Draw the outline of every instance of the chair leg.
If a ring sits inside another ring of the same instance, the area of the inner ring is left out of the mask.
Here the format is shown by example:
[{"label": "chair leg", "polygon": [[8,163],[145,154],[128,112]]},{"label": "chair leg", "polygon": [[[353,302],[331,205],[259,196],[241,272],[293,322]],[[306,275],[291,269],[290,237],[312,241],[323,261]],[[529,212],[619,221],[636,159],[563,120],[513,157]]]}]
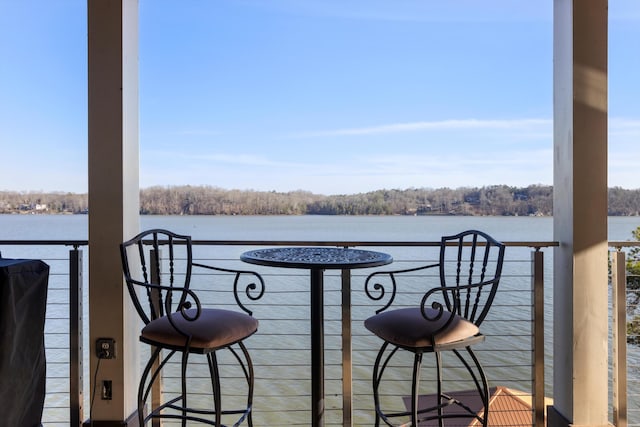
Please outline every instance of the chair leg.
[{"label": "chair leg", "polygon": [[233,426],[234,427],[241,425],[246,418],[248,427],[253,427],[253,420],[252,416],[253,410],[252,406],[253,402],[254,386],[254,373],[252,361],[249,353],[245,345],[239,341],[238,346],[242,352],[242,356],[231,346],[227,348],[235,358],[243,372],[247,385],[247,401],[245,410],[240,412],[242,415]]},{"label": "chair leg", "polygon": [[[197,417],[192,414],[203,411],[188,409],[187,375],[189,352],[183,352],[181,362],[181,394],[169,402],[165,402],[162,406],[181,411],[180,415],[167,415],[168,418],[180,418],[182,427],[186,427],[189,420],[210,424],[221,427],[223,414],[242,414],[241,418],[232,426],[236,427],[242,424],[246,418],[249,427],[253,427],[252,408],[255,375],[253,365],[248,351],[244,343],[238,343],[243,355],[229,346],[228,348],[237,360],[245,376],[247,383],[247,408],[243,411],[232,410],[225,413],[222,408],[222,399],[220,375],[216,352],[206,354],[212,387],[213,411],[208,412],[214,416],[214,420]],[[154,414],[159,408],[151,408],[149,415],[144,416],[144,408],[151,392],[153,383],[160,377],[160,372],[170,359],[176,352],[172,351],[164,358],[158,367],[154,369],[153,365],[161,353],[161,348],[155,348],[143,371],[138,391],[138,422],[141,427],[145,425],[146,419],[155,418]],[[172,405],[176,401],[181,401],[181,405]]]},{"label": "chair leg", "polygon": [[470,347],[466,347],[467,351],[470,355],[476,366],[480,377],[481,384],[479,385],[475,375],[472,374],[478,390],[481,396],[482,401],[484,410],[482,419],[483,427],[487,427],[488,423],[489,411],[489,391],[488,382],[482,366],[479,361],[475,354]]},{"label": "chair leg", "polygon": [[[155,361],[157,360],[161,352],[161,348],[157,347],[153,347],[151,356],[142,373],[138,389],[138,418],[139,426],[144,426],[145,422],[145,416],[144,412],[146,404],[146,400],[152,387],[152,385],[156,378],[158,373],[154,372],[147,387],[145,385]],[[150,408],[150,412],[151,414],[155,408]]]},{"label": "chair leg", "polygon": [[212,383],[213,395],[213,399],[215,415],[215,426],[221,426],[221,418],[222,414],[221,403],[221,392],[219,372],[217,361],[216,352],[211,353],[207,354],[207,359]]},{"label": "chair leg", "polygon": [[[467,352],[470,356],[475,366],[475,370],[470,364],[462,355],[458,350],[454,350],[454,352],[459,359],[464,365],[471,376],[473,380],[479,395],[483,404],[483,416],[475,415],[476,419],[482,422],[483,427],[487,427],[488,423],[489,405],[489,391],[488,382],[482,366],[474,353],[470,347],[466,347]],[[464,407],[470,412],[472,412],[468,407]]]},{"label": "chair leg", "polygon": [[386,361],[381,370],[380,365],[384,353],[389,344],[388,342],[384,342],[379,351],[374,364],[373,373],[373,390],[374,398],[375,420],[375,427],[379,427],[381,419],[381,412],[379,394],[379,387],[381,380],[382,374],[386,365]]},{"label": "chair leg", "polygon": [[241,363],[243,369],[247,380],[248,389],[247,402],[247,423],[249,427],[253,426],[252,416],[253,410],[252,406],[254,389],[254,373],[252,361],[250,357],[249,353],[244,344],[240,341],[239,346],[243,353],[244,357],[246,361],[246,366]]},{"label": "chair leg", "polygon": [[401,416],[407,416],[411,414],[408,411],[395,413],[384,413],[381,406],[380,399],[379,390],[383,375],[386,368],[392,358],[399,349],[399,347],[394,347],[384,359],[383,362],[383,356],[390,343],[388,342],[384,342],[379,351],[374,364],[373,373],[373,389],[375,413],[375,426],[379,427],[383,421],[385,425],[392,426],[394,425],[389,421],[389,418]]}]

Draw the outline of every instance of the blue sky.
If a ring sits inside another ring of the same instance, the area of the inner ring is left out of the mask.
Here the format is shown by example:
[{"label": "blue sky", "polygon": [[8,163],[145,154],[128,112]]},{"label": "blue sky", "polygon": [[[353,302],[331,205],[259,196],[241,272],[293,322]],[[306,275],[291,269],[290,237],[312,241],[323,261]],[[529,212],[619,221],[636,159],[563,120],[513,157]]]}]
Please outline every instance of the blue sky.
[{"label": "blue sky", "polygon": [[[552,101],[553,0],[215,0],[140,0],[140,185],[210,185],[223,188],[286,191],[301,189],[324,194],[358,193],[377,189],[463,186],[553,184]],[[0,144],[2,151],[0,190],[87,191],[86,0],[0,0]],[[609,185],[640,189],[640,5],[640,0],[610,0],[609,71]]]}]

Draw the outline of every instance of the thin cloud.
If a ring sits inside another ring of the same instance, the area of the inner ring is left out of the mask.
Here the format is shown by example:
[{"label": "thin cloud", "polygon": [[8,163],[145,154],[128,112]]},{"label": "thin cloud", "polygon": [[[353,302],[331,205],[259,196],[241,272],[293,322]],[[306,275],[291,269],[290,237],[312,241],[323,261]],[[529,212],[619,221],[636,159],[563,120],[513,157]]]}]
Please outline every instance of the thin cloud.
[{"label": "thin cloud", "polygon": [[360,163],[375,168],[382,169],[386,167],[396,168],[400,171],[415,170],[425,170],[436,168],[445,170],[453,166],[474,169],[480,166],[484,167],[489,166],[504,165],[513,166],[552,163],[553,149],[536,149],[532,150],[513,150],[492,152],[490,156],[480,151],[475,155],[468,153],[463,156],[454,154],[433,154],[420,156],[410,155],[389,155],[371,156],[360,159]]},{"label": "thin cloud", "polygon": [[218,136],[223,134],[223,132],[221,131],[212,130],[204,129],[186,129],[184,130],[180,130],[175,132],[176,135],[189,136]]},{"label": "thin cloud", "polygon": [[299,133],[291,135],[291,137],[304,138],[308,138],[334,136],[346,136],[371,135],[438,130],[450,130],[454,131],[461,130],[479,129],[510,130],[528,130],[551,127],[552,123],[551,119],[525,119],[505,120],[451,119],[453,120],[433,121],[427,121],[391,124],[378,126],[307,132]]}]

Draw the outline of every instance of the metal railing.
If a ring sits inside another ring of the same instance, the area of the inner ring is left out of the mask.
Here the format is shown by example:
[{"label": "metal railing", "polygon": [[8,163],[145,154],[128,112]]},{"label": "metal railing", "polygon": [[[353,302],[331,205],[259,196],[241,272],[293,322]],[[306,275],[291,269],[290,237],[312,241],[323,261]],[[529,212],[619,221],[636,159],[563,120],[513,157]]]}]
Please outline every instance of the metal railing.
[{"label": "metal railing", "polygon": [[[547,249],[557,245],[553,242],[507,242],[508,249],[501,287],[503,298],[496,301],[492,314],[483,325],[483,331],[493,347],[480,349],[479,353],[492,384],[504,385],[524,399],[532,399],[529,425],[544,426],[545,397],[553,397],[551,375],[553,364],[550,345],[552,309],[550,256],[545,257]],[[268,295],[255,308],[255,315],[260,321],[260,331],[247,342],[256,360],[255,425],[281,425],[285,417],[288,425],[308,425],[309,415],[308,277],[306,271],[265,268],[259,272],[266,278]],[[86,241],[0,241],[3,256],[14,258],[40,258],[51,265],[51,273],[46,323],[47,389],[43,425],[81,425],[90,394],[85,392],[89,382],[88,368],[83,320],[87,315],[83,302],[84,262],[81,248],[87,245]],[[362,326],[363,320],[372,313],[371,301],[364,296],[363,281],[370,271],[362,270],[345,276],[339,272],[327,275],[325,280],[326,382],[326,425],[368,425],[372,417],[370,386],[371,365],[379,344]],[[613,425],[623,427],[639,425],[640,413],[633,403],[638,401],[640,385],[637,379],[629,379],[627,361],[627,298],[624,248],[638,243],[612,242],[610,246],[619,249],[612,253],[612,364],[613,372],[611,408]],[[195,241],[201,262],[231,265],[237,264],[240,252],[259,247],[287,245],[357,247],[370,247],[391,253],[397,263],[408,265],[431,259],[439,242],[335,242],[295,241]],[[511,304],[518,316],[505,318],[504,313]],[[73,248],[64,256],[60,254],[68,246]],[[33,248],[58,248],[39,252]],[[351,338],[344,340],[345,330]],[[170,377],[164,385],[170,388]],[[401,392],[395,398],[402,400]]]},{"label": "metal railing", "polygon": [[[618,427],[636,426],[640,424],[640,378],[637,374],[636,364],[640,361],[640,338],[637,331],[640,327],[638,320],[640,315],[638,311],[639,289],[629,286],[626,266],[627,262],[624,248],[639,247],[638,242],[610,242],[610,246],[615,247],[615,252],[611,252],[611,323],[612,383],[611,388],[612,400],[611,404],[613,423]],[[628,360],[633,353],[634,363],[630,365]],[[635,375],[630,375],[633,371]]]}]

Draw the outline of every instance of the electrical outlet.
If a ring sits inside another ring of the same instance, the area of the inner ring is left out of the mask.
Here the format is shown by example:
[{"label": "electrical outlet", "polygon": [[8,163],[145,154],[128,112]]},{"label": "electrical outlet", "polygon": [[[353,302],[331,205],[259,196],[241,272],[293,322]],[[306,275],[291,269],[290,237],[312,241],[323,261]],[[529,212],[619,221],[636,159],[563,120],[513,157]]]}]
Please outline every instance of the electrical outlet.
[{"label": "electrical outlet", "polygon": [[110,380],[104,380],[102,384],[102,391],[101,396],[102,400],[112,400],[112,381]]},{"label": "electrical outlet", "polygon": [[96,340],[96,356],[101,359],[112,359],[116,357],[115,339],[109,338],[100,338]]}]

